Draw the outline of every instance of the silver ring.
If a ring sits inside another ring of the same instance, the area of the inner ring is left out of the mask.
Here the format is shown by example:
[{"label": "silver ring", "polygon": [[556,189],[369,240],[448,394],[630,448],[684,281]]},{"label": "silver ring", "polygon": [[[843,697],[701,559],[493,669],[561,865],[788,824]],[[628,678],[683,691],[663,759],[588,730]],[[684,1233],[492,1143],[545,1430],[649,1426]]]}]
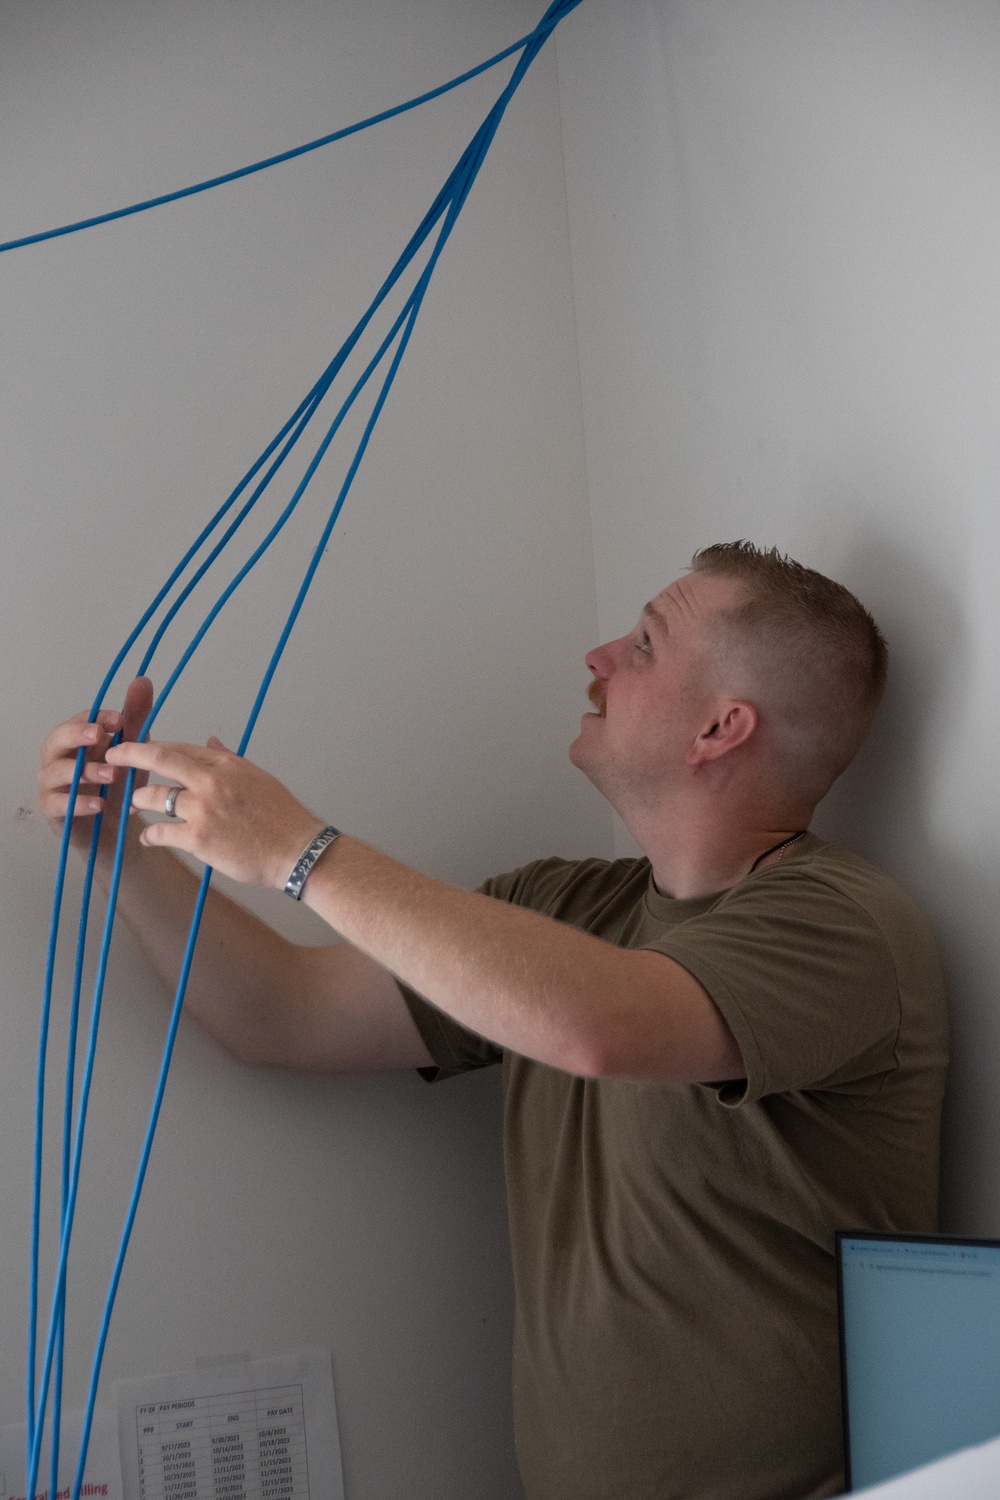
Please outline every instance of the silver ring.
[{"label": "silver ring", "polygon": [[164,811],[167,817],[173,819],[178,819],[179,816],[176,811],[176,803],[178,795],[183,788],[177,785],[172,785],[167,790],[164,807]]}]

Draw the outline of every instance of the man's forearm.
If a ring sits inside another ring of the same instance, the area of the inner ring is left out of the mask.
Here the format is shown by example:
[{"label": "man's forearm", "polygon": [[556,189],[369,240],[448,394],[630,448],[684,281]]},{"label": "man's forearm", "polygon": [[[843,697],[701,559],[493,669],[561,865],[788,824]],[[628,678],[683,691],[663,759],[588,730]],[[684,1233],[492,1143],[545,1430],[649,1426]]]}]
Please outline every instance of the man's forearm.
[{"label": "man's forearm", "polygon": [[[230,1052],[246,1061],[263,1061],[279,1007],[290,1002],[295,993],[300,950],[221,892],[210,888],[185,999],[185,1009]],[[139,846],[137,819],[132,819],[126,843],[126,857],[118,898],[118,912],[156,972],[170,991],[176,986],[200,880],[180,859],[163,849],[146,849]],[[102,846],[97,878],[107,893],[114,850],[110,841]]]},{"label": "man's forearm", "polygon": [[[185,1000],[185,1010],[234,1056],[245,1063],[328,1072],[349,1072],[425,1066],[432,1061],[390,974],[349,943],[303,946],[288,941],[238,903],[210,887]],[[198,877],[167,850],[140,847],[138,820],[132,820],[117,907],[135,939],[169,989],[176,986],[198,887]],[[98,875],[107,890],[112,859],[110,846],[98,864]]]}]

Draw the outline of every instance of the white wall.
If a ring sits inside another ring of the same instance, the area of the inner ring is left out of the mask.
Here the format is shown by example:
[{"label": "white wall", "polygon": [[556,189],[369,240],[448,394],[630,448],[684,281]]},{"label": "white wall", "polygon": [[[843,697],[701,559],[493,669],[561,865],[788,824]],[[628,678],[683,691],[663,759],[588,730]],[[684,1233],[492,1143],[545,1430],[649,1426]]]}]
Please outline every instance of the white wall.
[{"label": "white wall", "polygon": [[998,1234],[1000,928],[996,919],[1000,802],[996,790],[1000,426],[1000,173],[1000,11],[988,0],[622,0],[580,7],[578,25],[559,36],[558,50],[589,482],[592,501],[601,635],[629,628],[642,601],[684,568],[696,546],[742,536],[777,545],[853,587],[882,621],[895,655],[891,687],[871,742],[823,809],[818,824],[896,871],[925,901],[941,932],[955,1009],[955,1049],[945,1180],[946,1224],[954,1230]]},{"label": "white wall", "polygon": [[[53,721],[88,701],[111,655],[165,571],[326,362],[442,182],[500,84],[489,78],[405,120],[245,183],[140,218],[0,258],[0,405],[5,812],[0,819],[0,1182],[0,1420],[21,1416],[33,1053],[55,842],[31,815],[37,743]],[[383,422],[262,719],[252,752],[331,819],[437,874],[468,883],[542,853],[608,850],[612,831],[603,806],[567,764],[596,624],[554,55],[547,52],[517,99],[446,255]],[[508,1400],[509,1301],[496,1076],[480,1076],[432,1090],[411,1076],[339,1081],[248,1072],[185,1027],[108,1350],[105,1383],[233,1351],[332,1347],[351,1500],[516,1495]],[[538,7],[530,0],[281,0],[9,0],[0,10],[0,188],[4,237],[118,205],[296,144],[440,82],[530,29]],[[113,964],[71,1289],[70,1401],[78,1398],[165,1022],[163,995],[125,939]],[[305,556],[303,531],[226,614],[161,725],[167,735],[234,740]],[[253,900],[282,930],[315,942],[323,931],[285,901]],[[309,511],[312,530],[344,467],[322,470]]]},{"label": "white wall", "polygon": [[[892,687],[871,744],[831,798],[819,824],[880,859],[917,889],[938,921],[955,999],[956,1053],[947,1153],[946,1222],[954,1229],[1000,1233],[993,1181],[998,1145],[993,756],[997,467],[1000,16],[987,0],[753,0],[589,0],[560,31],[558,118],[554,57],[543,56],[510,115],[445,260],[385,419],[262,722],[253,752],[330,817],[428,869],[464,883],[542,852],[609,849],[606,812],[564,761],[579,710],[586,645],[630,626],[642,600],[682,569],[696,545],[741,535],[777,544],[853,586],[883,621],[895,653]],[[319,370],[471,133],[493,86],[485,82],[410,119],[243,185],[130,222],[0,259],[3,582],[7,802],[0,867],[0,1145],[5,1212],[0,1223],[0,1418],[19,1414],[34,1027],[54,844],[30,815],[36,742],[55,717],[85,700],[118,641],[170,561]],[[204,1355],[328,1341],[334,1352],[350,1496],[516,1495],[507,1410],[508,1290],[498,1148],[497,1079],[479,1076],[433,1091],[411,1078],[334,1081],[247,1073],[190,1028],[184,1032],[108,1356],[108,1378],[179,1366]],[[350,0],[198,0],[21,0],[0,10],[0,137],[4,233],[38,227],[196,178],[319,133],[437,82],[529,28],[535,8],[518,0]],[[127,942],[121,942],[110,996],[79,1254],[74,1266],[71,1386],[77,1390],[163,1026],[162,996]],[[232,738],[301,559],[294,546],[231,611],[162,725],[167,733]],[[261,911],[310,942],[322,934],[288,903],[260,900]]]}]

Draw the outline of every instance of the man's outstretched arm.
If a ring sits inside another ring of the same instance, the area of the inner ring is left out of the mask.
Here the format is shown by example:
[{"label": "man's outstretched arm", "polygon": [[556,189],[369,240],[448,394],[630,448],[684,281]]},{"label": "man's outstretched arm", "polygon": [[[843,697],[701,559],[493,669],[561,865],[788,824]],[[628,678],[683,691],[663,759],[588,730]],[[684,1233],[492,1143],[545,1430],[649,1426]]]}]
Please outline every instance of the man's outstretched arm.
[{"label": "man's outstretched arm", "polygon": [[[681,1084],[744,1077],[743,1061],[729,1028],[702,986],[680,965],[658,953],[624,950],[536,913],[454,888],[417,872],[357,840],[343,836],[321,858],[306,883],[304,900],[357,950],[419,991],[454,1018],[500,1045],[566,1071],[585,1076],[622,1076]],[[157,773],[183,788],[176,801],[178,820],[148,826],[140,837],[149,846],[183,849],[240,881],[281,888],[297,858],[322,824],[269,774],[211,741],[208,747],[171,744],[123,744],[108,751],[109,763]],[[136,794],[138,807],[163,811],[165,788],[148,786]]]}]

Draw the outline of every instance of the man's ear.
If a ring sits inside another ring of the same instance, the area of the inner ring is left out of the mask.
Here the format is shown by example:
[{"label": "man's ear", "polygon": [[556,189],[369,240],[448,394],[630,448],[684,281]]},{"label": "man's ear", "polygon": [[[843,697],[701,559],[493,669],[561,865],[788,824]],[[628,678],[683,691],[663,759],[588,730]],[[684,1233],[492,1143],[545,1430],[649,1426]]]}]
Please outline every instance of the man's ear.
[{"label": "man's ear", "polygon": [[692,767],[718,760],[749,741],[757,729],[759,717],[754,705],[742,700],[727,700],[718,706],[718,715],[706,725],[689,747],[685,757],[686,763]]}]

